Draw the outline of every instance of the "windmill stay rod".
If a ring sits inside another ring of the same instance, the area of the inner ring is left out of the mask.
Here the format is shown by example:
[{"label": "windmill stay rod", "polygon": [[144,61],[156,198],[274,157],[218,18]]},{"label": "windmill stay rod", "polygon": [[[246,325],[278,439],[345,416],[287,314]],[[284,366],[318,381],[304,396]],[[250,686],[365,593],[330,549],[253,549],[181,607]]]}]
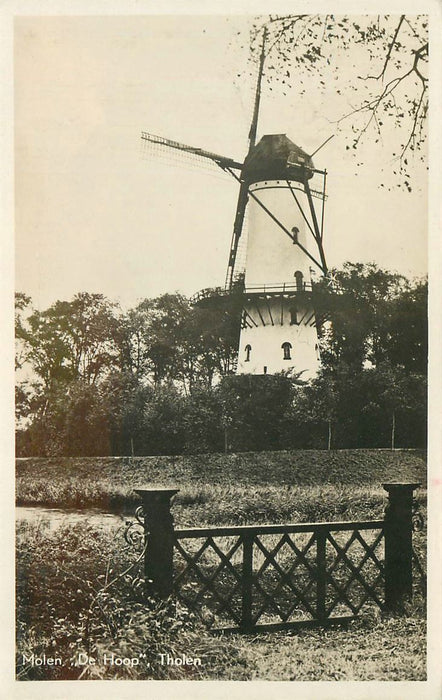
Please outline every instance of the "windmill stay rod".
[{"label": "windmill stay rod", "polygon": [[306,178],[304,185],[307,196],[311,213],[313,223],[316,234],[316,238],[321,259],[321,267],[325,275],[327,272],[327,266],[323,249],[321,235],[313,202],[308,181]]},{"label": "windmill stay rod", "polygon": [[254,193],[249,190],[249,194],[255,201],[270,217],[287,235],[293,243],[301,248],[302,252],[313,262],[324,273],[324,269],[322,266],[308,251],[299,241],[295,241],[291,233],[272,213],[261,201]]},{"label": "windmill stay rod", "polygon": [[289,180],[286,180],[288,186],[293,196],[301,214],[306,222],[308,227],[316,241],[316,236],[314,231],[311,226],[301,206],[300,205],[298,198],[297,198],[294,190],[290,184]]},{"label": "windmill stay rod", "polygon": [[295,240],[290,232],[272,213],[259,199],[253,192],[252,193],[249,188],[249,194],[258,204],[270,217],[289,237],[292,241],[295,244],[310,258],[319,269],[324,272],[324,268],[309,252],[299,241]]},{"label": "windmill stay rod", "polygon": [[[303,252],[307,255],[322,272],[326,271],[322,266],[309,252],[302,244],[295,240],[290,232],[274,215],[260,200],[248,187],[247,189],[249,196],[253,198],[257,203],[269,216],[289,237],[292,241],[294,243],[300,247]],[[228,169],[229,171],[238,182],[241,182],[240,178],[234,173]]]}]

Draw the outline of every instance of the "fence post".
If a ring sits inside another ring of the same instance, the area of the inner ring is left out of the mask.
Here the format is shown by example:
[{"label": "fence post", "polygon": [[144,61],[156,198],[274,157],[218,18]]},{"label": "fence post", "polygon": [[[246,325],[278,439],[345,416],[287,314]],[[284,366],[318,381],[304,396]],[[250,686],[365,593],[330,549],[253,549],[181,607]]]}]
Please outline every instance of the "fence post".
[{"label": "fence post", "polygon": [[170,500],[180,489],[158,488],[140,488],[135,490],[142,500],[145,536],[147,543],[145,555],[145,580],[151,582],[152,589],[160,598],[166,598],[172,593],[173,585],[173,563],[174,529]]},{"label": "fence post", "polygon": [[388,493],[389,502],[385,510],[385,608],[390,611],[402,609],[404,602],[412,597],[412,516],[413,494],[419,483],[384,483],[383,487]]},{"label": "fence post", "polygon": [[316,560],[317,582],[316,580],[317,608],[316,612],[318,620],[323,621],[326,619],[326,547],[326,529],[322,527],[317,529],[316,534],[317,545]]},{"label": "fence post", "polygon": [[244,629],[249,629],[252,625],[252,590],[253,568],[253,534],[246,533],[242,536],[243,554],[242,579],[242,604],[241,627]]}]

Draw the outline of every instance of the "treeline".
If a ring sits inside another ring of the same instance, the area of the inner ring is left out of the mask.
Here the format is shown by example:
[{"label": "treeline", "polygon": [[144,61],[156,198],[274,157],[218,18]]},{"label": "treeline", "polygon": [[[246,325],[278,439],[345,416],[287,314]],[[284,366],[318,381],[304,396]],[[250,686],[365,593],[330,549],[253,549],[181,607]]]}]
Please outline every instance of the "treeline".
[{"label": "treeline", "polygon": [[16,294],[16,379],[17,455],[22,456],[168,454],[301,448],[384,447],[420,447],[426,444],[427,284],[368,265],[348,263],[315,286],[315,305],[322,324],[320,330],[321,369],[317,378],[309,383],[288,374],[257,376],[234,374],[240,327],[240,294],[227,299],[219,293],[217,302],[206,308],[192,305],[188,298],[175,293],[145,300],[126,313],[101,294],[78,293],[71,301],[59,301],[42,311],[33,308],[32,300],[24,294]]}]

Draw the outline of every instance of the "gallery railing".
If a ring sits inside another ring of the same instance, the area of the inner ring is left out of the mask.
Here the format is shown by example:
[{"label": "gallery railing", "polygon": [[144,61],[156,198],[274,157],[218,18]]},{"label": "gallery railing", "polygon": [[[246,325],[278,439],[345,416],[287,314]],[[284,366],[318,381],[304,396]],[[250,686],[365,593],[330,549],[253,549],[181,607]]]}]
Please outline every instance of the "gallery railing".
[{"label": "gallery railing", "polygon": [[[312,292],[312,283],[303,281],[299,284],[286,282],[285,283],[249,284],[241,287],[241,293],[247,296],[263,296],[276,296],[287,295],[292,296],[296,294],[301,294],[307,292]],[[231,291],[220,287],[216,288],[209,288],[201,290],[191,297],[190,301],[195,304],[209,300],[222,300],[220,299],[230,297]]]}]

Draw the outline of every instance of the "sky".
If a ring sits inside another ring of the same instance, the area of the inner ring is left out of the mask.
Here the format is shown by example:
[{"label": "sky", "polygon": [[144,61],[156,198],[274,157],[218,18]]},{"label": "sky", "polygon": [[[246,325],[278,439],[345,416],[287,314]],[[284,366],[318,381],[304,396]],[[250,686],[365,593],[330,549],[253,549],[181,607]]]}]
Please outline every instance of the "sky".
[{"label": "sky", "polygon": [[[16,289],[30,295],[36,308],[45,308],[58,299],[70,299],[77,291],[100,292],[127,308],[145,298],[176,291],[189,295],[200,289],[224,284],[237,194],[237,184],[219,170],[196,168],[172,157],[159,158],[143,151],[140,135],[142,130],[240,159],[244,158],[253,104],[254,78],[248,75],[247,34],[251,16],[128,16],[95,16],[19,17],[15,22],[15,193]],[[348,108],[330,84],[322,96],[313,83],[302,97],[297,81],[286,96],[264,84],[257,138],[266,133],[284,133],[310,154],[333,132],[337,135],[315,156],[315,166],[329,171],[324,240],[328,266],[341,266],[345,260],[371,262],[411,277],[424,275],[427,270],[427,213],[426,170],[419,164],[414,168],[415,182],[421,184],[410,193],[397,189],[388,171],[392,169],[388,144],[368,142],[357,154],[358,168],[345,148],[344,134],[336,133],[335,118]],[[385,181],[393,182],[392,192],[379,186]],[[352,58],[363,60],[357,51]]]}]

